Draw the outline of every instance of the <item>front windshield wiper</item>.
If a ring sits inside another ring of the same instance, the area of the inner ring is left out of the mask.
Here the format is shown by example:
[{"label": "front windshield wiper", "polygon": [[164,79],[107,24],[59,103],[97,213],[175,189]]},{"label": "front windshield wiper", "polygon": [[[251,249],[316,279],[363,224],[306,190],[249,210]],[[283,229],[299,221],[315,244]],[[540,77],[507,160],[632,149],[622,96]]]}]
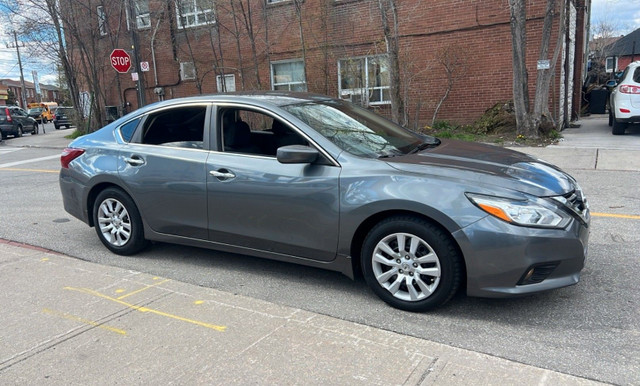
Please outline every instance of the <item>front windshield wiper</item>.
[{"label": "front windshield wiper", "polygon": [[441,141],[437,138],[433,138],[432,140],[423,142],[419,144],[413,149],[406,154],[414,154],[423,150],[430,148],[434,148],[440,145]]}]

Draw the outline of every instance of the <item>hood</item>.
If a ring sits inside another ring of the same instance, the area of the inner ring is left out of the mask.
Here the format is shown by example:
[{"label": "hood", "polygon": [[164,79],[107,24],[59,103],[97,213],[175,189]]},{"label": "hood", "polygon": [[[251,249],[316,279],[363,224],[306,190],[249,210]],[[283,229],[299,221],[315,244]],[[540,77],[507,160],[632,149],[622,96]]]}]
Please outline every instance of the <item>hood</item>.
[{"label": "hood", "polygon": [[540,197],[562,195],[572,192],[575,188],[575,180],[570,176],[558,168],[541,160],[522,153],[500,147],[475,143],[450,140],[443,140],[439,146],[411,155],[392,158],[385,160],[389,165],[399,170],[416,173],[442,176],[455,179],[463,180],[476,185],[493,185],[522,192]]}]

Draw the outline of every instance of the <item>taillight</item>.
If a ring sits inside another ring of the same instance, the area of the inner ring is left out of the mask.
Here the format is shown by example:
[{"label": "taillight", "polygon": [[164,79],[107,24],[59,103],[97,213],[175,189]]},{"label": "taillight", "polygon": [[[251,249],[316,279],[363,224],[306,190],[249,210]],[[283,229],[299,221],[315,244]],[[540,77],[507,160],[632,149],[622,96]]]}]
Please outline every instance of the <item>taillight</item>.
[{"label": "taillight", "polygon": [[630,109],[623,108],[619,108],[620,112],[623,113],[629,113],[631,112]]},{"label": "taillight", "polygon": [[62,153],[60,159],[62,168],[68,169],[66,168],[68,168],[71,161],[72,161],[84,153],[85,151],[84,149],[72,148],[65,148]]},{"label": "taillight", "polygon": [[618,89],[621,93],[630,94],[640,94],[640,86],[628,85],[620,85]]},{"label": "taillight", "polygon": [[12,122],[12,118],[10,114],[10,110],[7,108],[5,108],[5,114],[7,118],[6,119],[7,122]]}]

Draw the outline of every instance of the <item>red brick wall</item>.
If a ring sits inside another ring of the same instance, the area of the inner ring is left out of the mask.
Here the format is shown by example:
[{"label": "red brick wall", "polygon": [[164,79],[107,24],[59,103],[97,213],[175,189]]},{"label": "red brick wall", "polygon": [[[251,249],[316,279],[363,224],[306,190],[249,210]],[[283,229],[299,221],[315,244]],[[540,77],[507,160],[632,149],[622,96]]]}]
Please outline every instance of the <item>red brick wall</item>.
[{"label": "red brick wall", "polygon": [[[408,116],[419,125],[430,124],[436,104],[446,89],[446,77],[442,65],[438,63],[438,53],[447,48],[459,53],[464,64],[459,70],[451,94],[441,108],[438,118],[463,123],[471,123],[495,103],[512,99],[512,53],[508,0],[397,0],[403,81],[408,88],[407,96]],[[218,71],[236,75],[236,89],[271,89],[270,62],[303,58],[299,24],[295,6],[291,1],[265,5],[259,0],[243,1],[244,5],[250,4],[252,14],[260,82],[256,78],[250,40],[243,30],[240,34],[240,61],[238,53],[233,13],[229,0],[217,0],[218,29],[211,26],[177,29],[175,9],[162,0],[150,0],[151,28],[138,31],[140,60],[151,63],[151,72],[141,73],[147,85],[146,95],[147,103],[158,100],[153,91],[155,85],[151,49],[151,38],[158,19],[162,19],[154,42],[158,84],[165,87],[165,99],[199,94],[195,81],[180,81],[179,73],[180,63],[195,60],[201,80],[201,93],[216,92],[216,74],[213,70],[214,64],[224,68]],[[338,59],[385,53],[385,45],[377,2],[352,0],[305,0],[300,6],[305,43],[307,87],[309,91],[338,96]],[[102,74],[106,86],[105,105],[119,105],[121,98],[137,107],[135,85],[130,74],[117,74],[108,64],[108,55],[115,46],[126,49],[131,47],[129,35],[122,32],[118,38],[111,36],[99,39],[99,49],[104,51],[105,63]],[[546,1],[530,0],[528,4],[528,38],[527,63],[531,93],[535,88],[536,64]],[[109,16],[109,29],[117,28],[119,15],[112,11]],[[116,77],[120,78],[120,91],[117,86]],[[387,114],[388,106],[379,109]],[[243,29],[239,18],[237,27]],[[551,53],[556,40],[554,36]]]}]

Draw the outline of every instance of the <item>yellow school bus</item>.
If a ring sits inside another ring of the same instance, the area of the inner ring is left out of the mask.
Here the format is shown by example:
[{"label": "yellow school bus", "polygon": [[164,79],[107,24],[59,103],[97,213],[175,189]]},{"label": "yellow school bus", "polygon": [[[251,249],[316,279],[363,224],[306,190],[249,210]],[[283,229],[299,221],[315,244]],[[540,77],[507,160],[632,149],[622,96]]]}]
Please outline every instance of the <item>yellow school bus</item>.
[{"label": "yellow school bus", "polygon": [[55,111],[58,106],[57,102],[33,102],[35,103],[30,103],[26,106],[29,110],[29,115],[38,121],[44,123],[46,123],[53,120]]}]

